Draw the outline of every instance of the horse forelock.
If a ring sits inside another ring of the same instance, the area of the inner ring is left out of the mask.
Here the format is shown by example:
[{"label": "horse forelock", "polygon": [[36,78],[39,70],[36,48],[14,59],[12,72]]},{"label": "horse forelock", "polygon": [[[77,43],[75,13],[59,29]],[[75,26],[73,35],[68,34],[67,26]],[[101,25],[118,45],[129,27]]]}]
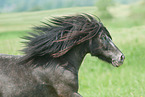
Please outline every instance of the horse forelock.
[{"label": "horse forelock", "polygon": [[25,38],[29,40],[27,44],[27,46],[24,50],[27,56],[36,56],[49,55],[54,58],[56,58],[64,55],[65,54],[72,48],[76,45],[83,43],[83,42],[92,38],[98,33],[101,25],[93,16],[86,14],[80,14],[82,15],[71,16],[67,16],[54,18],[49,22],[53,23],[51,25],[48,23],[42,23],[45,25],[41,26],[34,27],[34,31],[38,32],[36,35],[36,33],[31,34],[31,36]]}]

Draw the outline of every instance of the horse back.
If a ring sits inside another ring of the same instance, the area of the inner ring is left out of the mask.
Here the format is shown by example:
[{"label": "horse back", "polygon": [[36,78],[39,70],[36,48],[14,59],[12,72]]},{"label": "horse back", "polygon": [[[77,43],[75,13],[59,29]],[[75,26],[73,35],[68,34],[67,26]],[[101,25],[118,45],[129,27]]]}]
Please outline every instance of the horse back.
[{"label": "horse back", "polygon": [[4,54],[0,54],[0,63],[1,67],[3,65],[9,64],[13,64],[16,63],[19,59],[20,58],[23,56],[19,55],[12,55]]}]

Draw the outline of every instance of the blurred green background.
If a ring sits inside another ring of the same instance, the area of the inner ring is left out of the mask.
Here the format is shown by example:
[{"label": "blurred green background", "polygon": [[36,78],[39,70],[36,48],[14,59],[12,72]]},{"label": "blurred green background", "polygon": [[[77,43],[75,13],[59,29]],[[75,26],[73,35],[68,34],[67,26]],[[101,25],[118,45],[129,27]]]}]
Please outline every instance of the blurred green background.
[{"label": "blurred green background", "polygon": [[84,62],[83,62],[79,72],[79,83],[80,87],[79,90],[80,94],[84,97],[145,97],[145,1],[143,0],[84,0],[28,0],[0,0],[0,53],[18,55],[23,54],[19,51],[25,46],[21,42],[25,41],[20,38],[28,34],[25,32],[30,32],[32,27],[36,25],[41,25],[40,21],[45,21],[50,18],[56,16],[71,15],[75,14],[84,13],[94,14],[98,16],[111,34],[114,42],[121,50],[125,54],[126,58],[124,63],[120,68],[116,68],[109,64],[102,61],[95,57],[91,57],[89,53],[85,58]]}]

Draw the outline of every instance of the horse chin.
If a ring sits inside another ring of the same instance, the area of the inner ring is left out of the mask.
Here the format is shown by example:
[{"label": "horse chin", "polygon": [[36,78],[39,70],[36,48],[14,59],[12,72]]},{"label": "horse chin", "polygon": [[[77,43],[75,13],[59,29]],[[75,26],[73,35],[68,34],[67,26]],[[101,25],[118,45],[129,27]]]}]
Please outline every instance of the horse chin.
[{"label": "horse chin", "polygon": [[112,64],[114,67],[118,67],[123,64],[123,62],[115,61],[117,60],[112,60]]}]

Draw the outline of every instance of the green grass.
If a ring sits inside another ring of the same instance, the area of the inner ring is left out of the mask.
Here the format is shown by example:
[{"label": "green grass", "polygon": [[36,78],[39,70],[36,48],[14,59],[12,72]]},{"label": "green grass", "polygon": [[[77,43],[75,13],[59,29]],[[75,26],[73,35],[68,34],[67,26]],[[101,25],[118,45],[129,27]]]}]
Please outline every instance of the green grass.
[{"label": "green grass", "polygon": [[[145,59],[144,55],[145,51],[144,52],[145,46],[138,44],[139,43],[134,41],[133,40],[134,44],[128,43],[128,46],[127,44],[123,44],[119,47],[122,50],[126,57],[124,64],[121,67],[117,68],[114,67],[109,64],[105,63],[101,61],[96,58],[92,58],[89,54],[86,58],[80,70],[80,91],[83,95],[84,93],[84,97],[139,97],[143,96],[144,97],[145,96],[144,92],[145,88],[144,82],[145,84],[145,72],[144,67],[145,69],[144,62],[145,64],[144,57]],[[145,40],[144,38],[143,42]]]},{"label": "green grass", "polygon": [[[144,94],[145,86],[145,44],[144,46],[145,38],[145,24],[143,19],[141,23],[140,24],[137,20],[133,20],[125,15],[123,16],[125,17],[115,17],[114,19],[110,20],[102,20],[102,21],[106,26],[110,32],[113,38],[114,43],[118,46],[125,55],[126,57],[124,64],[120,67],[118,68],[114,67],[110,64],[104,62],[95,57],[91,57],[89,53],[85,58],[84,62],[83,62],[79,72],[79,83],[80,87],[79,91],[82,96],[83,94],[83,97],[145,97],[145,92]],[[92,13],[96,13],[95,8],[93,7],[85,7],[83,8],[75,8],[63,9],[46,11],[34,12],[17,13],[5,14],[0,14],[0,53],[14,54],[17,55],[21,54],[21,52],[17,51],[23,48],[23,44],[19,43],[23,41],[20,37],[26,35],[25,31],[26,32],[30,31],[30,27],[35,24],[35,25],[39,24],[39,21],[43,20],[45,17],[58,16],[70,14],[87,12]],[[123,9],[122,8],[121,6],[119,10]],[[118,12],[113,12],[113,14],[117,13]]]}]

